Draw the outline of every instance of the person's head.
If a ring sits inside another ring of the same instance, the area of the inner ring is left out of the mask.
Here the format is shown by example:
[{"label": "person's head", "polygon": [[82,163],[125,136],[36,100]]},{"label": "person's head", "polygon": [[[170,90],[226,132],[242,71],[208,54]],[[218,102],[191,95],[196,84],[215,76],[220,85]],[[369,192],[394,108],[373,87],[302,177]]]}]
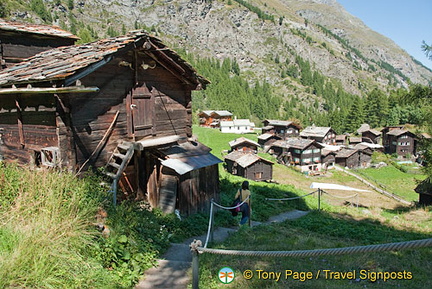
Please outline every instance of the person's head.
[{"label": "person's head", "polygon": [[245,190],[249,190],[249,182],[248,181],[244,181],[242,184],[242,189]]}]

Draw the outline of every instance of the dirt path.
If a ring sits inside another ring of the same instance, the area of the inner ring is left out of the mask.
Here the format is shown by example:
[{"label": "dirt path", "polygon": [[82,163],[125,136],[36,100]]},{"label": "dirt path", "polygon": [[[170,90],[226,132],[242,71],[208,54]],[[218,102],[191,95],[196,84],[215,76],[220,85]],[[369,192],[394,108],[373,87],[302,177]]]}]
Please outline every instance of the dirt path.
[{"label": "dirt path", "polygon": [[[189,284],[188,271],[191,265],[192,257],[189,246],[194,240],[201,240],[203,244],[205,243],[206,235],[202,235],[200,236],[192,237],[182,243],[176,243],[171,245],[171,246],[158,262],[158,266],[148,270],[144,273],[144,277],[135,288],[138,289],[186,289],[188,284]],[[252,222],[252,226],[255,226],[277,222],[282,222],[289,219],[296,219],[305,215],[309,212],[307,211],[292,210],[270,218],[267,222],[263,223],[257,222]],[[233,228],[217,228],[214,232],[214,242],[222,242],[237,230]]]}]

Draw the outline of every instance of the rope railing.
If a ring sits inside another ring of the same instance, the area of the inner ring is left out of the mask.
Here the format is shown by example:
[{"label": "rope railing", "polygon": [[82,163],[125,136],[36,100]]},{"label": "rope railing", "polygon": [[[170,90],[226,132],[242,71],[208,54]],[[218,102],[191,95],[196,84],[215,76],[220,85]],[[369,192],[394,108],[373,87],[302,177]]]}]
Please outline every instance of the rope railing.
[{"label": "rope railing", "polygon": [[321,192],[334,198],[341,199],[350,199],[356,197],[357,197],[356,200],[356,206],[358,209],[359,203],[359,194],[357,193],[351,196],[337,196],[330,194],[325,191],[321,190]]},{"label": "rope railing", "polygon": [[213,207],[216,206],[222,209],[229,210],[231,210],[239,207],[249,200],[250,196],[248,196],[245,200],[235,206],[231,207],[226,207],[216,203],[212,198],[211,202],[210,211],[210,215],[207,233],[206,240],[204,246],[204,248],[207,248],[208,242],[211,234],[211,230],[213,225]]},{"label": "rope railing", "polygon": [[429,239],[417,240],[382,244],[350,247],[323,249],[307,250],[285,251],[248,251],[236,250],[214,249],[199,247],[195,247],[199,252],[215,254],[226,255],[247,256],[270,257],[311,257],[325,255],[336,255],[351,254],[377,252],[392,251],[407,249],[412,249],[432,246],[432,238]]}]

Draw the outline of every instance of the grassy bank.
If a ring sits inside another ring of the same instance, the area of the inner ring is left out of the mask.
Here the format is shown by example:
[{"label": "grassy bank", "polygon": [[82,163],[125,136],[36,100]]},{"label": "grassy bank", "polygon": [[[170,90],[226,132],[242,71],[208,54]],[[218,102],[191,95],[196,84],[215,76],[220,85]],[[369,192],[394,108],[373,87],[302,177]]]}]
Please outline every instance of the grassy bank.
[{"label": "grassy bank", "polygon": [[[149,210],[142,204],[131,202],[124,202],[115,208],[110,206],[110,196],[106,196],[106,189],[101,184],[100,178],[89,175],[80,180],[71,174],[52,171],[33,171],[0,163],[0,288],[131,288],[139,279],[147,268],[154,266],[157,257],[164,252],[171,242],[184,239],[193,235],[203,233],[207,227],[207,217],[199,214],[181,221],[174,215],[164,215],[158,210]],[[96,229],[102,225],[106,227],[105,231],[101,232]]]}]

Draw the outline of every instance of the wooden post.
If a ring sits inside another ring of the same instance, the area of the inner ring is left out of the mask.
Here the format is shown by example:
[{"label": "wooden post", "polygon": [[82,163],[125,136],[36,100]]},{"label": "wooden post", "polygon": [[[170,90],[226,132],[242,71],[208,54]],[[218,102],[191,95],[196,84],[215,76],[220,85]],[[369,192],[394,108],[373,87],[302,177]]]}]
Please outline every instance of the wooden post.
[{"label": "wooden post", "polygon": [[201,240],[194,240],[190,245],[192,256],[192,289],[199,289],[199,254],[198,247],[202,246],[202,244]]},{"label": "wooden post", "polygon": [[215,215],[214,211],[213,198],[211,200],[210,212],[211,212],[210,216],[211,220],[210,225],[210,242],[214,242],[214,215]]},{"label": "wooden post", "polygon": [[192,287],[194,289],[199,289],[199,252],[194,250],[192,253],[192,276],[193,274]]},{"label": "wooden post", "polygon": [[320,204],[321,190],[322,189],[318,188],[318,211],[320,211]]},{"label": "wooden post", "polygon": [[249,227],[251,227],[251,194],[249,197],[249,202],[248,211],[249,209],[248,216],[249,214],[248,223]]}]

